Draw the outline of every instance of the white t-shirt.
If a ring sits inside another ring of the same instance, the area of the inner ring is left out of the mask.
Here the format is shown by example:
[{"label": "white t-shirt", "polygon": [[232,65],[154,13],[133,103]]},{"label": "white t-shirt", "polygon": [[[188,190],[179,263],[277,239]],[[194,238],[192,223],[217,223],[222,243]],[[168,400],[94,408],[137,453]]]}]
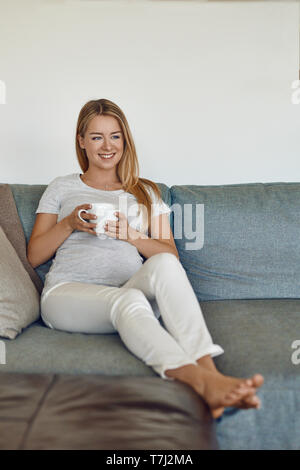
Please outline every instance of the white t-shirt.
[{"label": "white t-shirt", "polygon": [[[56,285],[65,282],[82,282],[121,287],[141,267],[143,260],[136,247],[126,241],[104,235],[97,237],[89,233],[75,230],[58,248],[50,269],[46,276],[42,296]],[[57,223],[70,214],[79,205],[91,203],[112,203],[122,212],[126,215],[130,226],[141,232],[148,234],[148,230],[142,227],[142,216],[138,214],[138,205],[136,199],[133,195],[122,190],[106,191],[93,188],[85,184],[81,179],[79,172],[69,175],[57,177],[48,185],[40,200],[36,213],[47,213],[58,214]],[[149,187],[149,191],[152,201],[152,216],[171,212],[169,206],[155,196],[153,190]]]}]

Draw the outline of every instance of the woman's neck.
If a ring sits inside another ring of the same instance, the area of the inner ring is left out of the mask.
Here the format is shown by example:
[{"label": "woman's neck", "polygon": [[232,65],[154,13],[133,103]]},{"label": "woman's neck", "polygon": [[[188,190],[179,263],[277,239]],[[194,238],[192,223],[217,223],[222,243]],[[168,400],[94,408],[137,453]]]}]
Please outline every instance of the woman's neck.
[{"label": "woman's neck", "polygon": [[120,184],[121,182],[117,174],[116,173],[108,175],[102,175],[96,174],[92,172],[88,169],[82,176],[83,176],[83,180],[95,184],[103,185],[107,185]]},{"label": "woman's neck", "polygon": [[101,177],[95,177],[95,175],[89,175],[88,171],[83,174],[80,175],[81,180],[86,184],[89,186],[99,189],[109,190],[113,190],[122,189],[122,184],[119,178],[115,175],[114,178],[112,176],[109,180],[107,177],[104,179]]}]

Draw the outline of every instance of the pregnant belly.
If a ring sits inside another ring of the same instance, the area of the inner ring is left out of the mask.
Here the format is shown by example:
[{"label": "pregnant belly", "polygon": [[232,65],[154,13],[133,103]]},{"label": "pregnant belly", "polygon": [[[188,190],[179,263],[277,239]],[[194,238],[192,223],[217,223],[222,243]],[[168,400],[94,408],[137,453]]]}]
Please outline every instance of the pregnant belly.
[{"label": "pregnant belly", "polygon": [[142,259],[137,249],[132,245],[127,242],[119,240],[103,240],[107,243],[97,243],[97,239],[87,245],[74,240],[70,243],[61,246],[58,251],[51,270],[52,276],[56,274],[69,280],[71,279],[75,281],[120,286],[133,276],[143,264]]}]

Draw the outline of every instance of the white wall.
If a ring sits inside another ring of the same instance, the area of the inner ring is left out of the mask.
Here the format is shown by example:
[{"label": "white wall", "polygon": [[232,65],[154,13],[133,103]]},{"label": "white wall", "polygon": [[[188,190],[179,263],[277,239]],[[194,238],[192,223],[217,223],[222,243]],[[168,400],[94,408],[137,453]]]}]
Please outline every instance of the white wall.
[{"label": "white wall", "polygon": [[78,113],[85,102],[91,99],[106,98],[116,102],[126,114],[136,142],[140,164],[140,176],[168,184],[224,184],[249,182],[300,181],[300,105],[291,104],[292,82],[298,78],[299,60],[299,3],[258,2],[203,3],[178,1],[162,2],[131,1],[27,0],[0,0],[0,79],[6,83],[6,104],[0,105],[0,183],[48,184],[55,176],[80,171],[75,152],[74,135]]}]

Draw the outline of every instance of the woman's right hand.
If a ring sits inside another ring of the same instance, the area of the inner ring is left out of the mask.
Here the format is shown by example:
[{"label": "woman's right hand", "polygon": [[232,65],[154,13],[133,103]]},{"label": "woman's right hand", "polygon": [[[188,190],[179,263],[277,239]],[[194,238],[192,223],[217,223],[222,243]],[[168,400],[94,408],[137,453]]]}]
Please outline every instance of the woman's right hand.
[{"label": "woman's right hand", "polygon": [[[84,222],[80,219],[78,215],[78,210],[83,209],[87,210],[91,208],[91,204],[83,204],[78,206],[66,217],[66,220],[69,226],[72,230],[73,231],[75,230],[87,232],[94,235],[97,235],[95,231],[96,230],[92,230],[98,225],[94,223]],[[96,219],[95,218],[97,217],[93,214],[84,212],[81,212],[81,217],[86,220]]]}]

